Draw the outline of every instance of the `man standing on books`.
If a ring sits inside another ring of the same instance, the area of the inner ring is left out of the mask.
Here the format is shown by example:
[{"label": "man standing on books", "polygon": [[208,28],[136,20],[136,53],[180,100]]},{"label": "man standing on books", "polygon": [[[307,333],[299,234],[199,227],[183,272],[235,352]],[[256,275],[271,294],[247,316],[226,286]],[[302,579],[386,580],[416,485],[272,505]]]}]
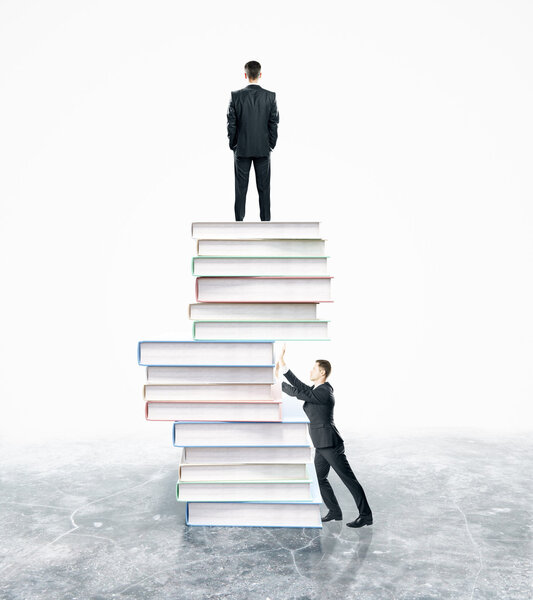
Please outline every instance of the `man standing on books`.
[{"label": "man standing on books", "polygon": [[260,62],[255,61],[246,62],[244,76],[251,82],[244,89],[232,91],[227,114],[227,129],[230,149],[234,152],[235,198],[235,220],[241,222],[244,218],[250,168],[253,160],[257,188],[259,196],[260,214],[261,221],[270,221],[270,153],[275,147],[278,135],[277,130],[279,119],[275,92],[268,91],[257,84],[262,74]]},{"label": "man standing on books", "polygon": [[326,360],[317,360],[309,376],[314,385],[309,386],[301,382],[287,366],[284,360],[285,348],[284,346],[280,358],[276,365],[276,377],[281,367],[284,376],[291,383],[282,382],[282,389],[285,393],[304,401],[303,408],[310,421],[309,427],[311,439],[315,448],[315,465],[322,498],[329,511],[321,521],[342,520],[342,511],[327,477],[331,466],[352,494],[360,514],[354,521],[347,523],[347,526],[356,528],[373,524],[373,516],[363,489],[352,470],[345,455],[343,440],[334,424],[333,411],[335,402],[332,387],[326,380],[331,371],[331,364]]}]

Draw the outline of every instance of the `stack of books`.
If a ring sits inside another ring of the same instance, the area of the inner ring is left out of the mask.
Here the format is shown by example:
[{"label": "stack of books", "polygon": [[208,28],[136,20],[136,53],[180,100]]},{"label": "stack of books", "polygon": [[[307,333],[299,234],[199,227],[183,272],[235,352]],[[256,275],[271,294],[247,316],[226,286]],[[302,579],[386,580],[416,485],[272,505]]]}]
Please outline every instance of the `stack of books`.
[{"label": "stack of books", "polygon": [[144,389],[147,420],[173,421],[173,444],[181,449],[177,487],[177,500],[186,503],[186,523],[190,525],[213,526],[321,527],[319,507],[321,501],[314,468],[307,419],[298,400],[281,396],[281,385],[274,380],[274,341],[279,340],[328,340],[328,322],[317,319],[317,303],[331,301],[325,244],[319,235],[319,223],[234,222],[230,223],[193,223],[192,234],[197,241],[197,254],[191,264],[196,280],[196,303],[189,305],[189,316],[193,323],[193,341],[141,341],[138,346],[138,363],[147,367],[147,379]]}]

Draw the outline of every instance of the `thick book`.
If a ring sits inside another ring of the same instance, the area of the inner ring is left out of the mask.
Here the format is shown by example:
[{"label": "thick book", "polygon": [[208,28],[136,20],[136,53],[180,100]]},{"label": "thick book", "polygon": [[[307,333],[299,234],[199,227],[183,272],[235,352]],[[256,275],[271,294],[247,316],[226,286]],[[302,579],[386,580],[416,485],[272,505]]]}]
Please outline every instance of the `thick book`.
[{"label": "thick book", "polygon": [[231,321],[238,320],[316,320],[317,316],[317,303],[229,303],[219,302],[215,303],[203,302],[205,303],[189,304],[189,318],[195,320],[227,320]]},{"label": "thick book", "polygon": [[192,223],[192,237],[198,239],[299,239],[320,238],[319,229],[319,222],[282,222],[265,221],[261,222],[200,222]]},{"label": "thick book", "polygon": [[144,384],[144,396],[145,400],[186,400],[190,401],[203,400],[228,400],[232,401],[247,400],[254,400],[273,401],[273,390],[279,388],[275,388],[270,384]]},{"label": "thick book", "polygon": [[147,375],[147,382],[155,384],[184,384],[209,383],[228,384],[232,383],[239,384],[272,384],[276,383],[273,366],[260,367],[202,366],[154,367],[146,367]]},{"label": "thick book", "polygon": [[320,499],[307,502],[195,502],[186,502],[186,525],[191,526],[203,526],[276,527],[321,528]]},{"label": "thick book", "polygon": [[307,464],[289,463],[284,464],[280,463],[243,463],[213,464],[187,464],[180,464],[178,478],[183,481],[235,481],[248,480],[246,481],[275,479],[280,480],[304,480],[308,479]]},{"label": "thick book", "polygon": [[184,481],[178,480],[176,488],[176,497],[179,502],[202,501],[307,501],[312,500],[311,489],[311,480],[281,481],[277,480],[253,481],[212,481],[206,482]]},{"label": "thick book", "polygon": [[197,254],[200,256],[283,256],[325,256],[325,240],[319,239],[261,239],[253,240],[231,239],[222,240],[218,239],[201,239],[197,241]]},{"label": "thick book", "polygon": [[179,421],[174,423],[173,430],[173,445],[177,447],[205,446],[285,446],[283,445],[294,446],[310,445],[310,440],[308,432],[308,420],[304,418],[299,419],[295,418],[277,423],[257,422],[183,422]]},{"label": "thick book", "polygon": [[211,464],[220,463],[242,463],[246,462],[295,463],[310,463],[313,459],[311,446],[306,445],[304,446],[232,446],[204,447],[200,446],[183,448],[180,464],[195,463],[207,463]]},{"label": "thick book", "polygon": [[198,256],[192,258],[192,274],[196,276],[306,276],[324,276],[328,275],[327,257],[254,257],[250,256],[244,257],[206,257]]},{"label": "thick book", "polygon": [[251,366],[274,366],[274,346],[272,342],[211,342],[189,341],[140,341],[138,345],[138,363],[143,366]]},{"label": "thick book", "polygon": [[304,277],[196,277],[196,300],[202,302],[315,302],[331,302],[331,277],[322,277],[316,278]]},{"label": "thick book", "polygon": [[150,421],[210,421],[253,421],[280,422],[282,418],[281,402],[263,401],[242,401],[238,402],[220,401],[147,401],[146,406],[146,419]]},{"label": "thick book", "polygon": [[195,321],[193,325],[193,338],[200,340],[255,340],[259,339],[278,340],[328,340],[328,321],[322,321],[314,320],[311,321]]}]

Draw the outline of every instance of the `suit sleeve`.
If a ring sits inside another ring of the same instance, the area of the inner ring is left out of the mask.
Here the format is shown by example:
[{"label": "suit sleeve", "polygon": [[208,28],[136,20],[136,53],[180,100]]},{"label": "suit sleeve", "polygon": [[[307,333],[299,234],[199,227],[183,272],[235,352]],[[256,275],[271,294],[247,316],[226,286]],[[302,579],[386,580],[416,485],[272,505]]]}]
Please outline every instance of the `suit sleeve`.
[{"label": "suit sleeve", "polygon": [[[327,404],[330,399],[329,393],[324,386],[319,386],[319,388],[315,389],[310,386],[308,386],[302,382],[289,370],[284,375],[292,385],[293,390],[297,393],[289,393],[289,395],[295,396],[297,399],[316,404]],[[287,393],[285,389],[282,384],[282,389]]]},{"label": "suit sleeve", "polygon": [[268,124],[269,138],[269,145],[271,149],[274,149],[277,141],[278,135],[279,112],[278,111],[276,97],[275,92],[273,95],[273,101],[271,107]]},{"label": "suit sleeve", "polygon": [[285,382],[282,382],[282,391],[286,394],[293,397],[297,396],[298,392],[296,388]]},{"label": "suit sleeve", "polygon": [[229,141],[229,146],[232,151],[237,144],[237,118],[236,114],[234,101],[232,92],[227,112],[227,133]]}]

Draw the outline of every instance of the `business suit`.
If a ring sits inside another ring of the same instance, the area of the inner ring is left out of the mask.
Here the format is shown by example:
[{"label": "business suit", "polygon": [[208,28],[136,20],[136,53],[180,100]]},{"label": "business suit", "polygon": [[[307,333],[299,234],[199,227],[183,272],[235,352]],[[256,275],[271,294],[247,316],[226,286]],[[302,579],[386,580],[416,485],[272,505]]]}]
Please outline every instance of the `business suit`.
[{"label": "business suit", "polygon": [[332,387],[327,381],[319,386],[308,386],[299,380],[289,368],[284,374],[290,384],[282,382],[282,390],[289,395],[304,401],[303,409],[309,419],[309,430],[311,439],[315,448],[315,467],[322,497],[329,511],[340,515],[342,511],[327,477],[331,466],[349,490],[355,501],[360,514],[364,516],[372,515],[365,493],[352,470],[345,455],[343,440],[333,421],[333,413],[335,401]]},{"label": "business suit", "polygon": [[235,221],[243,221],[245,213],[245,205],[251,164],[253,161],[260,206],[260,217],[262,221],[270,221],[270,151],[275,148],[278,135],[277,129],[279,121],[279,116],[275,93],[267,90],[256,84],[251,84],[240,90],[232,91],[227,113],[227,130],[230,149],[234,151],[235,197]]}]

